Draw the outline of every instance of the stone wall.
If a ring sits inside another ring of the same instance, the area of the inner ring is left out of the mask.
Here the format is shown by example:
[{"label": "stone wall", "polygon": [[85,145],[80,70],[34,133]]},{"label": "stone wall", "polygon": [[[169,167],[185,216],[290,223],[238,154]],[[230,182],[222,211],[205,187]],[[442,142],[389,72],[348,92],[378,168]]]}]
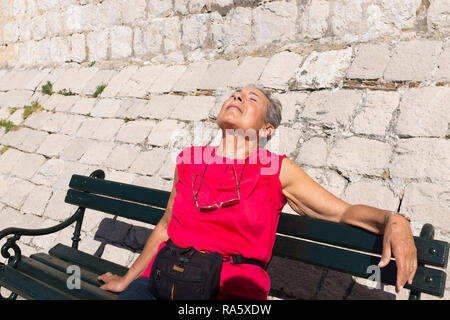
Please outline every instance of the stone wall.
[{"label": "stone wall", "polygon": [[[173,154],[185,146],[195,144],[216,144],[221,135],[213,121],[226,97],[236,88],[252,82],[273,91],[283,104],[283,120],[269,148],[280,153],[285,153],[326,189],[350,203],[361,203],[392,210],[399,210],[411,216],[414,234],[418,235],[422,224],[429,222],[436,226],[436,238],[450,242],[450,106],[450,2],[445,0],[371,1],[263,1],[241,0],[149,1],[1,0],[0,5],[0,160],[0,229],[13,225],[31,228],[51,226],[69,217],[76,209],[63,201],[71,174],[88,174],[98,168],[105,170],[107,179],[170,190],[174,166]],[[304,264],[275,259],[269,269],[274,297],[308,299],[406,298],[406,292],[394,296],[391,285],[379,291],[368,290],[363,280]],[[80,249],[128,266],[135,260],[150,231],[149,226],[87,210]],[[26,255],[47,250],[59,242],[70,244],[72,228],[50,236],[21,239],[21,248]],[[53,95],[45,94],[44,84],[52,83]],[[106,87],[97,97],[93,94],[102,84]],[[287,205],[283,211],[294,213]]]},{"label": "stone wall", "polygon": [[79,63],[89,61],[120,60],[163,62],[190,62],[203,58],[211,59],[220,57],[228,59],[238,56],[254,54],[267,54],[282,47],[303,52],[346,47],[350,44],[373,41],[380,42],[392,42],[409,39],[443,39],[450,34],[449,19],[449,4],[447,0],[407,0],[403,1],[385,0],[366,0],[348,1],[314,0],[302,1],[298,0],[274,1],[251,0],[52,0],[2,0],[0,6],[0,66],[29,66],[57,64],[71,61]]}]

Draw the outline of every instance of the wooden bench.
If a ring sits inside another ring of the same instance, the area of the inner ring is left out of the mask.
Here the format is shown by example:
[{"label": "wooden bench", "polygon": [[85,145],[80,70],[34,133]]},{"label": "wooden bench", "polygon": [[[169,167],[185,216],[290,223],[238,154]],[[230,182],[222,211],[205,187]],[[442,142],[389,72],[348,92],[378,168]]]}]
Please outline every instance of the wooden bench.
[{"label": "wooden bench", "polygon": [[[124,276],[128,268],[83,252],[78,250],[82,222],[86,208],[156,225],[164,213],[169,197],[169,192],[106,180],[103,170],[96,170],[89,176],[72,175],[65,202],[78,206],[76,212],[64,222],[50,228],[31,230],[12,227],[0,231],[0,240],[7,238],[1,250],[2,256],[8,259],[7,264],[0,264],[0,285],[13,293],[5,299],[15,299],[18,295],[26,299],[115,299],[117,294],[98,289],[102,283],[96,277],[108,271]],[[378,264],[382,248],[382,237],[352,226],[334,223],[291,214],[282,214],[279,221],[273,255],[296,260],[350,274],[358,277],[369,278],[371,273],[367,271],[369,266]],[[445,268],[448,260],[449,246],[445,241],[433,240],[434,230],[432,225],[425,224],[419,237],[414,238],[417,249],[419,265],[412,285],[405,284],[405,288],[410,289],[410,299],[420,299],[421,292],[440,297],[445,293],[446,272],[428,266]],[[29,257],[23,256],[16,242],[23,236],[38,236],[57,232],[75,223],[75,229],[70,247],[59,243],[47,252],[34,254]],[[70,265],[79,266],[81,273],[81,290],[68,288],[67,280],[70,275],[66,271]],[[381,283],[395,285],[397,267],[393,261],[386,267],[381,269]]]}]

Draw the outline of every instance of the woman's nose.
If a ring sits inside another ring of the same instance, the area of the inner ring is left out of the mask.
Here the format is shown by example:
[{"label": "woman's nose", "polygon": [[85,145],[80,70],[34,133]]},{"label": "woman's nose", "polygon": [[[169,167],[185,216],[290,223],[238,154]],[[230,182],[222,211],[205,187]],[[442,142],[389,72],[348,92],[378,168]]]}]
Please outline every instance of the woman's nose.
[{"label": "woman's nose", "polygon": [[234,96],[234,100],[236,100],[236,99],[240,101],[241,102],[242,102],[242,98],[240,94],[241,93],[236,93]]}]

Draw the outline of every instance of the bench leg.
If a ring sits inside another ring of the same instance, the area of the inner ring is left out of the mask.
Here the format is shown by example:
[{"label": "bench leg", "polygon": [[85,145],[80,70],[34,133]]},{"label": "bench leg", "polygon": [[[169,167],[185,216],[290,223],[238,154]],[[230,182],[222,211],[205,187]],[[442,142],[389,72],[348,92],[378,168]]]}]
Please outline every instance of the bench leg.
[{"label": "bench leg", "polygon": [[[11,267],[16,267],[21,258],[21,251],[19,247],[17,246],[16,241],[20,239],[20,235],[15,235],[9,238],[8,238],[6,242],[1,249],[1,253],[3,257],[8,259],[8,265],[13,266]],[[16,300],[17,296],[18,296],[16,293],[12,292],[8,297],[4,297],[0,291],[0,300]],[[12,257],[8,250],[11,249],[14,251],[14,255]],[[4,268],[5,265],[2,263],[0,263],[0,270]],[[1,290],[1,285],[0,288]]]},{"label": "bench leg", "polygon": [[[12,291],[8,297],[4,297],[0,291],[0,301],[7,300],[16,300],[18,296],[16,293],[13,292]],[[0,289],[2,288],[0,285]]]}]

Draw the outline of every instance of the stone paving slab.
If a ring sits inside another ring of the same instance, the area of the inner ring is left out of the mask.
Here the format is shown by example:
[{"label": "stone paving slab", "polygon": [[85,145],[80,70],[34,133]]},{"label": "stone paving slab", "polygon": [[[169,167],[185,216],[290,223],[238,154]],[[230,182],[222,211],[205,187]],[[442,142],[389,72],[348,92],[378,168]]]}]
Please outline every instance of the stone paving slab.
[{"label": "stone paving slab", "polygon": [[177,132],[184,127],[184,124],[172,119],[164,119],[157,124],[153,129],[148,138],[148,143],[151,145],[162,147],[166,146],[175,139]]},{"label": "stone paving slab", "polygon": [[[8,111],[10,114],[7,120],[11,122],[15,125],[19,125],[24,121],[23,117],[25,109],[23,108],[19,108],[21,109],[17,109],[14,111],[10,111],[8,108]],[[12,114],[10,113],[13,112]]]},{"label": "stone paving slab", "polygon": [[256,84],[264,69],[269,59],[264,57],[255,57],[247,56],[242,62],[234,71],[230,78],[229,76],[227,86],[235,88],[239,88],[251,84]]},{"label": "stone paving slab", "polygon": [[214,107],[215,103],[215,97],[199,96],[186,96],[178,103],[173,111],[170,116],[171,118],[180,120],[197,121],[206,120],[208,117],[209,111]]},{"label": "stone paving slab", "polygon": [[76,93],[80,93],[89,80],[95,75],[98,69],[94,67],[90,68],[84,68],[75,67],[68,69],[55,81],[53,85],[53,89],[57,92],[61,90],[65,90],[69,91],[69,90]]},{"label": "stone paving slab", "polygon": [[136,173],[143,175],[154,175],[161,167],[167,155],[167,151],[160,148],[156,148],[151,151],[141,152],[137,157],[131,166],[130,169],[131,172]]},{"label": "stone paving slab", "polygon": [[132,119],[136,119],[140,117],[144,114],[145,114],[147,108],[148,100],[144,99],[139,99],[134,98],[130,99],[122,99],[118,110],[115,114],[114,116],[120,118],[129,120]]},{"label": "stone paving slab", "polygon": [[10,174],[17,177],[27,180],[30,180],[39,169],[46,160],[44,156],[37,154],[22,153],[17,161],[17,162],[12,168]]},{"label": "stone paving slab", "polygon": [[88,138],[92,137],[102,121],[102,119],[98,118],[88,117],[80,126],[77,132],[76,133],[76,137],[89,139]]},{"label": "stone paving slab", "polygon": [[124,121],[121,119],[103,119],[99,124],[92,135],[91,134],[91,138],[103,141],[113,141],[118,133],[120,129],[124,124]]},{"label": "stone paving slab", "polygon": [[61,153],[67,146],[71,142],[72,138],[66,135],[62,134],[51,134],[46,137],[46,139],[37,150],[36,152],[43,155],[47,157],[55,158],[59,157]]},{"label": "stone paving slab", "polygon": [[144,142],[147,137],[154,126],[152,122],[140,120],[132,121],[123,124],[116,137],[116,141],[131,143],[140,143]]},{"label": "stone paving slab", "polygon": [[53,68],[45,68],[38,70],[38,71],[34,76],[29,78],[24,87],[24,89],[33,90],[33,91],[40,90],[39,84],[48,76],[52,69]]},{"label": "stone paving slab", "polygon": [[123,144],[114,148],[112,152],[105,163],[106,166],[117,170],[127,170],[136,158],[138,155],[140,150],[137,147],[125,144]]},{"label": "stone paving slab", "polygon": [[117,95],[122,88],[123,84],[127,82],[131,77],[138,69],[138,66],[134,65],[131,65],[126,67],[121,70],[110,79],[106,87],[103,91],[101,95],[103,97],[113,97],[117,96]]},{"label": "stone paving slab", "polygon": [[26,86],[27,81],[29,81],[29,79],[34,77],[38,71],[36,70],[17,70],[19,71],[9,73],[10,77],[4,77],[6,78],[0,80],[0,90],[4,91],[17,90],[34,90],[34,88],[30,88]]},{"label": "stone paving slab", "polygon": [[[44,131],[55,133],[59,132],[64,125],[66,124],[69,119],[69,115],[68,114],[47,112],[46,115],[44,122],[40,125],[37,129]],[[44,112],[41,113],[44,114]]]},{"label": "stone paving slab", "polygon": [[63,150],[60,155],[60,159],[72,161],[78,161],[91,146],[94,142],[95,141],[90,139],[84,138],[75,138],[71,140],[69,144],[67,144]]},{"label": "stone paving slab", "polygon": [[156,79],[148,91],[152,94],[158,94],[171,92],[175,84],[182,75],[186,71],[187,67],[183,65],[176,65],[172,66],[168,66]]},{"label": "stone paving slab", "polygon": [[182,96],[174,95],[161,95],[152,97],[150,101],[147,103],[146,107],[140,117],[146,118],[155,119],[161,120],[168,117],[176,106],[183,98]]},{"label": "stone paving slab", "polygon": [[67,162],[61,159],[49,159],[43,164],[35,174],[30,181],[35,184],[38,185],[52,187],[55,183],[59,176],[63,174],[64,170],[68,167]]},{"label": "stone paving slab", "polygon": [[225,60],[216,60],[208,66],[204,76],[201,79],[198,86],[200,89],[209,90],[215,90],[227,87],[228,80],[230,79],[233,73],[236,69],[238,65],[238,62],[234,60],[229,61]]},{"label": "stone paving slab", "polygon": [[63,134],[73,137],[76,133],[82,124],[86,119],[86,117],[81,115],[69,115],[68,119],[64,125],[62,127],[60,132]]},{"label": "stone paving slab", "polygon": [[28,181],[20,178],[13,177],[9,177],[4,181],[4,185],[2,187],[2,192],[1,194],[3,203],[18,210],[22,207],[28,195],[31,191],[33,189],[34,185]]},{"label": "stone paving slab", "polygon": [[172,89],[173,91],[186,92],[190,92],[199,89],[199,85],[202,78],[206,72],[209,64],[210,63],[198,61],[200,62],[195,62],[189,65],[187,69],[175,84]]},{"label": "stone paving slab", "polygon": [[21,207],[22,212],[32,214],[38,216],[42,216],[49,200],[52,194],[52,189],[46,186],[36,185],[38,186],[34,186],[24,203],[25,204]]},{"label": "stone paving slab", "polygon": [[98,165],[96,166],[102,165],[104,161],[106,161],[113,148],[115,144],[112,142],[100,142],[94,141],[79,160],[81,164],[82,163],[92,165]]},{"label": "stone paving slab", "polygon": [[59,77],[63,75],[66,70],[66,68],[58,67],[54,68],[53,68],[41,78],[37,79],[40,81],[36,81],[36,90],[42,91],[42,86],[47,84],[49,82],[53,84],[57,81]]},{"label": "stone paving slab", "polygon": [[136,97],[140,98],[144,97],[149,93],[152,86],[156,79],[164,72],[166,67],[159,65],[154,66],[146,66],[138,68],[138,70],[131,75],[127,82],[123,83],[121,88],[118,92],[117,96],[126,97]]},{"label": "stone paving slab", "polygon": [[88,98],[80,98],[74,105],[70,111],[70,112],[75,113],[86,115],[86,114],[90,114],[94,106],[97,102],[97,100],[96,99]]},{"label": "stone paving slab", "polygon": [[89,79],[81,91],[81,94],[86,95],[90,95],[94,94],[97,89],[97,87],[103,84],[107,85],[109,84],[109,80],[114,77],[117,73],[117,71],[113,70],[108,70],[104,69],[106,70],[98,70],[93,77]]},{"label": "stone paving slab", "polygon": [[25,106],[25,105],[29,105],[31,96],[32,96],[33,92],[28,90],[12,90],[7,92],[0,96],[0,106],[8,108],[21,108]]},{"label": "stone paving slab", "polygon": [[26,139],[28,134],[28,130],[24,130],[18,129],[16,130],[11,130],[4,135],[1,140],[4,145],[8,145],[14,147],[19,148],[22,143],[24,143],[25,139]]},{"label": "stone paving slab", "polygon": [[122,102],[121,100],[117,99],[110,99],[106,98],[98,101],[94,106],[90,113],[92,117],[107,118],[115,116],[115,115],[119,109]]}]

